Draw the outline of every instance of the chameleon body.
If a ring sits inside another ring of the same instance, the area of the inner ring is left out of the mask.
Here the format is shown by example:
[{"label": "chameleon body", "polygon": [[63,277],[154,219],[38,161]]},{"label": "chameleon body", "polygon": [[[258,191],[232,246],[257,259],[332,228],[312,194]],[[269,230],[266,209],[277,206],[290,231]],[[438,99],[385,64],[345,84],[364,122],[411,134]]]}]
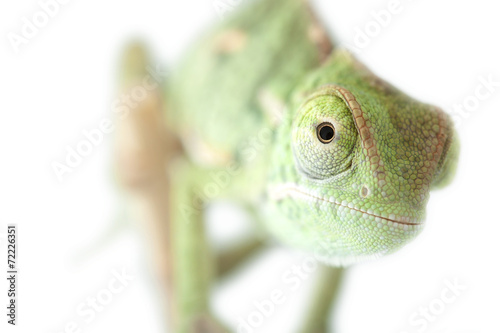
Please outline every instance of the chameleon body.
[{"label": "chameleon body", "polygon": [[[450,117],[436,107],[416,101],[376,76],[346,51],[337,49],[307,3],[301,0],[259,0],[246,6],[202,38],[189,52],[170,78],[165,90],[167,130],[182,142],[183,152],[180,162],[169,166],[172,183],[170,209],[172,259],[169,278],[175,303],[175,332],[219,332],[224,330],[211,319],[209,301],[211,281],[221,273],[216,256],[205,235],[203,224],[203,209],[207,202],[221,198],[230,198],[249,208],[276,238],[288,245],[311,252],[327,266],[345,266],[363,259],[374,258],[393,252],[417,236],[422,229],[430,189],[447,185],[452,178],[458,154],[458,144]],[[326,332],[329,298],[333,298],[341,269],[327,268],[314,310],[302,332]],[[249,246],[237,254],[254,248]]]},{"label": "chameleon body", "polygon": [[[173,103],[169,121],[177,127],[194,160],[209,166],[226,167],[232,162],[238,163],[245,174],[237,177],[251,179],[244,193],[248,200],[248,192],[259,195],[267,207],[266,223],[277,237],[290,244],[310,250],[321,240],[320,258],[331,264],[348,264],[366,257],[376,257],[394,251],[415,237],[422,229],[429,192],[432,186],[443,185],[451,178],[457,154],[457,143],[450,118],[438,108],[415,101],[377,77],[344,50],[333,50],[327,34],[304,1],[260,1],[243,11],[203,40],[191,53],[171,85]],[[317,136],[317,126],[326,122],[334,125],[335,137],[329,144],[321,143]],[[249,148],[253,139],[266,146],[255,152]]]}]

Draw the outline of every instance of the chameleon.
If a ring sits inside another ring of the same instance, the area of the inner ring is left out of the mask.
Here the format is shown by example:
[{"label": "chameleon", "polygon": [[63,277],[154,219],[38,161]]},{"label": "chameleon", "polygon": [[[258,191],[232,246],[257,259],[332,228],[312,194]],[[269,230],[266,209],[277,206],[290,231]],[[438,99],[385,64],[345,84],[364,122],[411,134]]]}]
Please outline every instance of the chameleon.
[{"label": "chameleon", "polygon": [[[267,244],[264,234],[284,245],[310,253],[321,263],[320,278],[301,332],[327,332],[330,309],[346,266],[395,252],[416,237],[423,229],[430,190],[444,187],[452,181],[459,156],[459,143],[451,118],[439,108],[413,99],[372,72],[347,50],[337,46],[306,0],[257,0],[241,6],[238,11],[210,30],[193,45],[168,77],[161,89],[145,107],[160,111],[140,132],[153,137],[142,142],[149,155],[132,155],[120,161],[124,169],[136,162],[139,175],[128,186],[142,192],[147,207],[164,215],[150,235],[153,245],[157,249],[169,300],[169,325],[172,332],[245,332],[240,328],[229,328],[214,317],[210,305],[210,295],[215,282],[223,278],[242,261]],[[226,198],[246,209],[256,222],[258,232],[230,248],[217,249],[207,237],[204,212],[210,203]],[[126,51],[122,80],[125,87],[143,76],[149,59],[144,47],[135,44]],[[144,177],[147,163],[151,162],[151,170],[159,170],[155,177]],[[149,186],[136,185],[147,179]],[[168,150],[161,145],[170,141]],[[130,117],[142,117],[140,112]]]}]

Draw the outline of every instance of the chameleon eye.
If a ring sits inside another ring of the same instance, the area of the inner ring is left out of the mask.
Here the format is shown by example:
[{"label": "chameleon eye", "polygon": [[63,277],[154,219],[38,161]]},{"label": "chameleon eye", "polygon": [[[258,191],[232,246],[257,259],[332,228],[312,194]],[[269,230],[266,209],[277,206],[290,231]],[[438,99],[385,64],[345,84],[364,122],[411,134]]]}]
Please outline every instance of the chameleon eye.
[{"label": "chameleon eye", "polygon": [[297,168],[302,174],[311,179],[326,179],[346,170],[352,165],[353,150],[358,140],[358,134],[351,110],[341,97],[331,94],[321,93],[311,98],[300,107],[292,125],[292,148]]},{"label": "chameleon eye", "polygon": [[335,129],[333,125],[327,122],[325,122],[320,124],[317,128],[317,136],[320,141],[324,144],[328,144],[329,143],[334,139],[335,135]]}]

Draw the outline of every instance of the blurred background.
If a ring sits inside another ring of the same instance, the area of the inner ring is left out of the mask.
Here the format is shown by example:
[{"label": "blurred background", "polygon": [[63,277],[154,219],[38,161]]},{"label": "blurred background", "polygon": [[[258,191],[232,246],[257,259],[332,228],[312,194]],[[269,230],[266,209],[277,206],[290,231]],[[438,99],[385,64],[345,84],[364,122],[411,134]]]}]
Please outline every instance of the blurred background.
[{"label": "blurred background", "polygon": [[[6,257],[6,224],[18,223],[19,268],[18,325],[14,328],[6,324],[4,311],[1,316],[0,332],[39,332],[43,333],[140,331],[153,333],[166,331],[158,284],[152,274],[147,241],[137,221],[127,211],[126,203],[114,180],[113,159],[114,131],[110,131],[74,169],[60,180],[53,169],[53,161],[64,161],[68,149],[86,137],[82,133],[98,127],[103,119],[112,119],[111,106],[117,91],[117,74],[121,51],[130,40],[139,38],[147,44],[156,61],[172,67],[187,46],[211,24],[221,20],[220,2],[235,10],[251,0],[233,1],[196,0],[173,1],[146,0],[140,1],[60,1],[46,22],[26,39],[22,34],[27,19],[32,20],[48,1],[1,1],[0,84],[0,150],[2,154],[0,178],[0,240],[2,264]],[[500,98],[500,56],[498,3],[487,0],[466,1],[396,0],[312,0],[312,4],[338,43],[354,50],[360,60],[382,77],[417,99],[438,105],[454,116],[462,145],[461,158],[455,183],[445,189],[431,194],[426,228],[418,239],[394,255],[349,268],[334,316],[335,325],[341,333],[366,332],[499,332],[500,269],[498,264],[500,252],[498,131]],[[256,309],[254,302],[268,299],[274,289],[288,290],[280,277],[295,264],[301,264],[305,255],[278,247],[259,256],[217,288],[214,297],[214,308],[223,321],[234,327]],[[297,325],[312,282],[312,275],[295,291],[286,293],[286,299],[254,332],[291,332]],[[222,229],[212,228],[210,232],[216,240],[233,237],[244,228],[246,216],[227,203],[221,203],[209,210],[210,219],[231,221]],[[377,21],[380,10],[399,8],[387,21]],[[2,278],[0,284],[0,305],[6,304],[7,279]],[[449,303],[442,300],[445,290],[456,296]],[[478,89],[489,94],[478,97]]]}]

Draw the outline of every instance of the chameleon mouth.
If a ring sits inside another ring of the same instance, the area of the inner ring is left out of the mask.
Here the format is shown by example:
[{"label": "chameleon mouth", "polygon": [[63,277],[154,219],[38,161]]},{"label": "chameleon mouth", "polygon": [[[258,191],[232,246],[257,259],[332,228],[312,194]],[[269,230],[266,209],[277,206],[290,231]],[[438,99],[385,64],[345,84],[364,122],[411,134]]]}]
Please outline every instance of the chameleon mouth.
[{"label": "chameleon mouth", "polygon": [[341,201],[332,197],[322,197],[312,193],[307,190],[302,188],[297,185],[292,183],[290,183],[271,187],[268,191],[270,198],[276,201],[280,201],[287,197],[290,197],[304,200],[310,200],[318,202],[324,202],[348,209],[349,210],[359,212],[365,215],[374,217],[376,222],[386,221],[407,228],[410,226],[418,226],[423,225],[423,221],[414,217],[402,216],[398,216],[394,214],[384,214],[386,213],[378,214],[370,210],[365,210],[355,207],[353,204],[349,203],[345,200]]}]

